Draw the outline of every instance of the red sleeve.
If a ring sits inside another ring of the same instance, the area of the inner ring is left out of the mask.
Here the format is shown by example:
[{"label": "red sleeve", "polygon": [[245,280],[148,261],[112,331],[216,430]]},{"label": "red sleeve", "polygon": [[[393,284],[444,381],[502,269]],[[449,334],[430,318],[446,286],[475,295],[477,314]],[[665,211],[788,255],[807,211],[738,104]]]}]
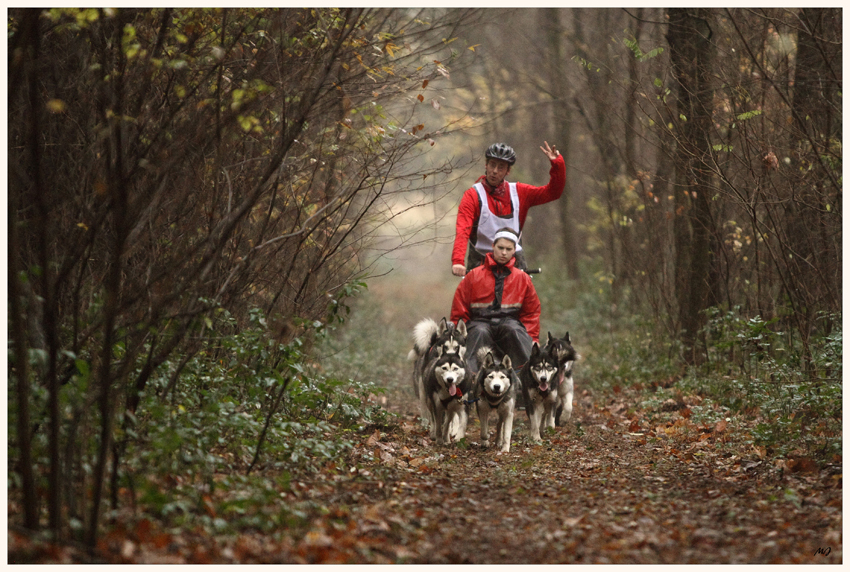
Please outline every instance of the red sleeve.
[{"label": "red sleeve", "polygon": [[450,319],[453,323],[458,324],[460,320],[468,322],[470,318],[469,305],[470,296],[469,295],[469,285],[471,282],[468,275],[462,278],[455,292],[451,308]]},{"label": "red sleeve", "polygon": [[522,274],[527,283],[525,291],[525,295],[520,313],[519,319],[523,324],[532,340],[539,343],[541,305],[532,281],[530,277],[523,272]]},{"label": "red sleeve", "polygon": [[550,178],[549,182],[546,186],[538,187],[521,183],[517,183],[517,193],[519,198],[520,206],[519,218],[521,228],[525,221],[528,210],[533,206],[547,203],[558,199],[562,196],[566,181],[566,171],[564,159],[562,155],[558,155],[555,160],[551,161],[550,174]]},{"label": "red sleeve", "polygon": [[465,261],[465,257],[472,227],[474,223],[480,215],[480,207],[477,194],[474,188],[470,188],[464,194],[459,205],[456,223],[456,234],[451,259],[452,265],[463,265]]}]

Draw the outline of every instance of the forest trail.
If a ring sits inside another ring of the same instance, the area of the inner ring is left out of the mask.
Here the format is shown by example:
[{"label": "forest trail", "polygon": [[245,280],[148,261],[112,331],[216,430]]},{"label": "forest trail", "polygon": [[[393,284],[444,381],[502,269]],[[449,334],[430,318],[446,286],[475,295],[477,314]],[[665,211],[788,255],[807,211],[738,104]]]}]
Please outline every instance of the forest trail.
[{"label": "forest trail", "polygon": [[[510,454],[480,448],[478,416],[472,413],[465,446],[435,447],[419,420],[410,387],[410,363],[399,363],[398,383],[386,379],[388,407],[401,417],[398,426],[374,428],[355,452],[362,464],[373,458],[377,469],[326,490],[346,510],[314,522],[314,528],[292,547],[298,562],[536,563],[842,563],[842,486],[840,465],[823,470],[804,460],[775,463],[747,441],[747,420],[723,420],[707,425],[695,420],[690,408],[701,400],[694,395],[644,408],[633,390],[618,388],[616,393],[595,393],[583,383],[580,363],[576,368],[576,401],[572,422],[546,436],[542,445],[530,444],[526,412],[517,412]],[[392,281],[369,287],[379,300],[392,300],[376,320],[387,324],[429,316],[439,319],[450,302],[451,282],[419,283],[416,292]],[[399,308],[413,308],[426,314],[411,316]]]},{"label": "forest trail", "polygon": [[[651,563],[683,564],[806,563],[842,563],[842,477],[840,464],[821,468],[807,459],[776,461],[751,444],[747,419],[736,418],[708,423],[696,419],[700,397],[686,394],[675,401],[645,401],[633,387],[598,392],[587,385],[577,364],[575,409],[568,425],[545,434],[543,445],[529,442],[526,412],[517,412],[510,454],[480,448],[478,415],[471,416],[466,443],[440,447],[433,444],[418,416],[410,382],[411,364],[396,347],[388,358],[392,364],[379,381],[386,388],[385,405],[398,416],[395,421],[363,430],[343,472],[330,465],[319,474],[297,476],[273,493],[298,516],[291,525],[269,532],[245,530],[236,538],[213,538],[201,528],[172,536],[145,518],[128,529],[116,528],[100,541],[97,561],[119,563],[354,563],[436,564]],[[413,292],[397,280],[370,286],[369,292],[380,302],[368,320],[372,328],[392,330],[388,324],[405,324],[386,338],[386,346],[408,347],[408,336],[397,333],[426,315],[440,319],[452,282],[427,284]],[[9,531],[9,553],[11,562],[88,562],[79,547],[38,547],[22,535]],[[281,476],[268,469],[261,477],[272,482]],[[215,517],[213,498],[205,508]],[[589,349],[577,342],[577,350],[586,355]]]},{"label": "forest trail", "polygon": [[[391,432],[376,431],[364,444],[387,468],[383,483],[346,487],[345,499],[358,504],[346,516],[353,528],[379,540],[369,544],[372,562],[472,563],[842,563],[841,476],[807,466],[779,466],[758,458],[757,452],[745,451],[734,431],[722,424],[706,427],[689,422],[686,407],[669,412],[669,420],[649,429],[641,423],[647,412],[631,408],[628,394],[593,395],[585,391],[578,400],[573,422],[548,434],[542,445],[529,444],[525,412],[518,413],[511,453],[501,454],[478,447],[478,419],[471,421],[468,448],[432,446],[418,423],[408,420]],[[304,561],[363,561],[354,553],[344,554],[337,542],[300,547]],[[334,539],[338,524],[313,529],[313,539]]]}]

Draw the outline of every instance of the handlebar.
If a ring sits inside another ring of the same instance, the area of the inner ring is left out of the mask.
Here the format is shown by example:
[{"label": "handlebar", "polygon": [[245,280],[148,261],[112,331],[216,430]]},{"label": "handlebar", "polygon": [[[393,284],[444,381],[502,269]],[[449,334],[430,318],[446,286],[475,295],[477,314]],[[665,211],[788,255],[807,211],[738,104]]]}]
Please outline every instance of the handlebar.
[{"label": "handlebar", "polygon": [[542,273],[542,268],[528,268],[523,271],[530,275],[534,274],[538,274]]}]

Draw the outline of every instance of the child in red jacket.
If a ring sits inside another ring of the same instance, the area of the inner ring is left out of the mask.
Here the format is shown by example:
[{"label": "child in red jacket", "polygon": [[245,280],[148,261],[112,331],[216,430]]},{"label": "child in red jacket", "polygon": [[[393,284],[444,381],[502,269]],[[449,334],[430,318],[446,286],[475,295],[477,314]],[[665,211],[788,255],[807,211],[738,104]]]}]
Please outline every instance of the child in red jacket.
[{"label": "child in red jacket", "polygon": [[457,288],[453,300],[450,318],[456,325],[460,319],[465,322],[467,331],[466,358],[472,372],[478,371],[478,357],[475,353],[483,346],[488,346],[510,356],[513,368],[518,371],[528,360],[534,342],[539,340],[541,306],[530,276],[515,267],[514,257],[518,236],[512,229],[504,228],[496,232],[493,244],[493,252],[486,255],[483,265],[476,267],[464,276]]}]

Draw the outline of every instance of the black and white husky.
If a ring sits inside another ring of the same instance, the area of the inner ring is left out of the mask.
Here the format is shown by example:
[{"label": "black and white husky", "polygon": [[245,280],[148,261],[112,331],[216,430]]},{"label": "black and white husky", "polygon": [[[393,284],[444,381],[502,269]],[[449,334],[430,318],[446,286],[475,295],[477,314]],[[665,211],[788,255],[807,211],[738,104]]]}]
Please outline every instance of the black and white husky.
[{"label": "black and white husky", "polygon": [[457,353],[447,353],[430,361],[423,374],[423,394],[426,398],[426,404],[431,422],[430,434],[437,444],[448,444],[452,436],[459,441],[465,437],[468,420],[467,401],[473,385],[473,381],[465,360]]},{"label": "black and white husky", "polygon": [[534,342],[529,360],[523,367],[520,373],[520,377],[526,410],[529,420],[530,438],[535,442],[541,442],[541,430],[555,426],[555,414],[559,403],[558,388],[558,360],[547,351],[542,350],[537,342]]},{"label": "black and white husky", "polygon": [[439,324],[430,318],[425,318],[415,325],[413,332],[414,348],[408,353],[408,360],[415,361],[412,379],[415,394],[420,406],[420,414],[427,419],[433,430],[433,421],[428,404],[429,399],[424,390],[424,374],[430,363],[445,354],[456,354],[463,358],[465,351],[467,332],[464,322],[460,321],[457,325],[443,318]]},{"label": "black and white husky", "polygon": [[558,366],[557,379],[556,383],[558,396],[558,401],[555,414],[555,421],[558,426],[563,426],[570,419],[573,406],[574,383],[572,374],[573,365],[581,356],[572,348],[569,332],[562,338],[554,338],[548,332],[548,341],[543,351],[553,356],[557,360]]},{"label": "black and white husky", "polygon": [[408,360],[415,361],[413,376],[414,391],[417,398],[422,398],[422,376],[429,362],[445,353],[453,353],[464,357],[467,332],[464,322],[460,322],[457,326],[443,317],[439,324],[432,319],[426,318],[415,325],[413,332],[414,348],[408,353]]},{"label": "black and white husky", "polygon": [[541,442],[541,431],[550,428],[563,425],[569,420],[572,411],[574,387],[572,372],[573,363],[580,358],[571,345],[569,333],[563,338],[554,338],[549,332],[546,346],[542,349],[535,341],[529,360],[522,369],[520,373],[523,394],[529,419],[530,437],[535,442]]},{"label": "black and white husky", "polygon": [[500,362],[496,361],[489,347],[482,347],[476,354],[481,365],[477,375],[474,390],[477,401],[477,411],[481,426],[481,444],[485,447],[489,447],[489,417],[491,412],[495,412],[497,416],[495,447],[501,452],[506,453],[510,451],[512,429],[517,390],[516,378],[512,369],[510,357],[505,355]]}]

